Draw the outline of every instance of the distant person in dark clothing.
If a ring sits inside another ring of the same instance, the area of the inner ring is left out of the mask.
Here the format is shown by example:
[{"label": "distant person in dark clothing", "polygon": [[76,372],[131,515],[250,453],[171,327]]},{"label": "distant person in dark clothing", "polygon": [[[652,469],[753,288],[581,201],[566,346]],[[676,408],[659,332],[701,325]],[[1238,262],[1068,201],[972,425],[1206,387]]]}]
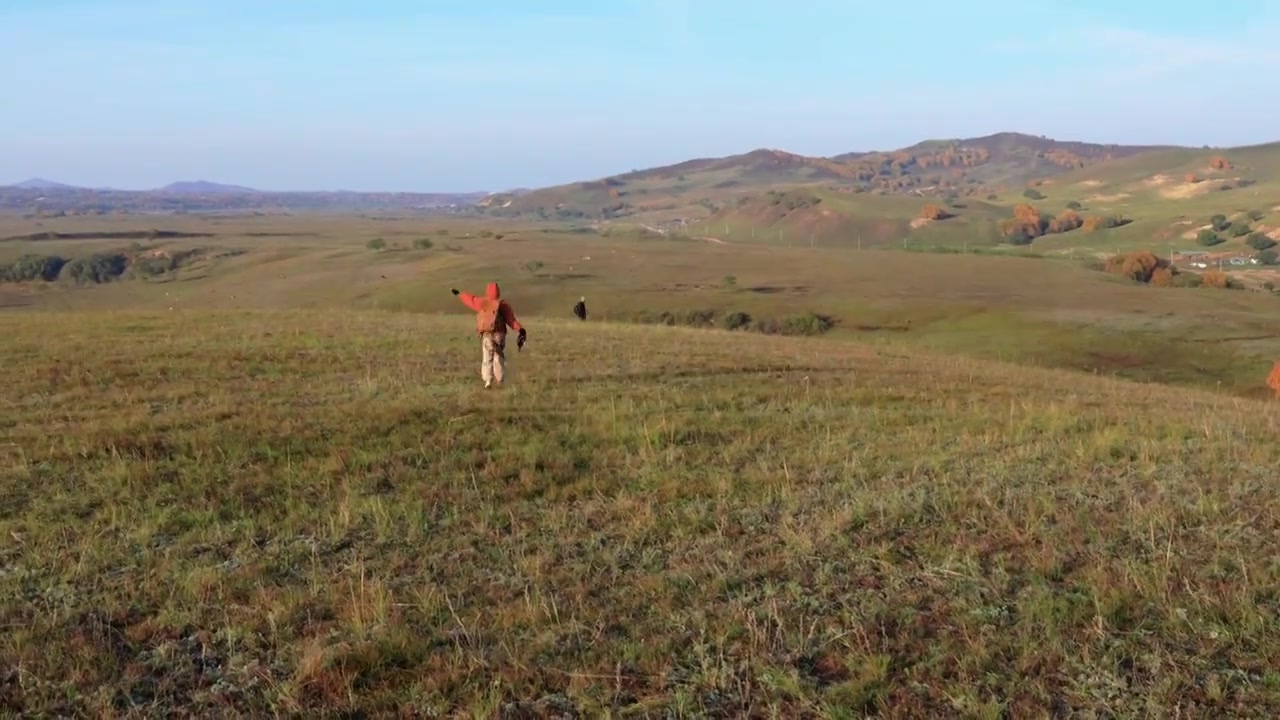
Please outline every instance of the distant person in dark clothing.
[{"label": "distant person in dark clothing", "polygon": [[574,305],[573,310],[574,314],[580,320],[585,321],[587,317],[587,312],[585,304],[585,297],[581,297],[577,304]]}]

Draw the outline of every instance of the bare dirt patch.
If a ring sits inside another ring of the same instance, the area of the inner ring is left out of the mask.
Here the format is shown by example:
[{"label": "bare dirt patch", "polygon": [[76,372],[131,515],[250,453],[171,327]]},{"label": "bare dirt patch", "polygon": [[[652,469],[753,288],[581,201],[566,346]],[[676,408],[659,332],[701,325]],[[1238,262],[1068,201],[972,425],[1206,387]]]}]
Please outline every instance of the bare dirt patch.
[{"label": "bare dirt patch", "polygon": [[1098,180],[1087,180],[1079,183],[1078,184],[1085,187],[1097,187],[1103,185],[1102,181]]},{"label": "bare dirt patch", "polygon": [[910,221],[909,225],[911,229],[918,229],[934,222],[934,220],[929,218],[916,218]]},{"label": "bare dirt patch", "polygon": [[1192,229],[1185,232],[1180,236],[1184,239],[1195,239],[1199,233],[1204,230],[1212,229],[1212,225],[1205,225]]},{"label": "bare dirt patch", "polygon": [[1111,202],[1115,202],[1130,197],[1130,193],[1116,193],[1118,194],[1106,195],[1093,195],[1087,198],[1086,201],[1091,202],[1100,202],[1104,203]]},{"label": "bare dirt patch", "polygon": [[1144,185],[1151,187],[1160,186],[1166,184],[1173,179],[1171,176],[1163,174],[1156,174],[1144,180]]},{"label": "bare dirt patch", "polygon": [[1185,183],[1172,187],[1161,189],[1160,194],[1164,197],[1172,199],[1185,199],[1204,194],[1210,191],[1211,187],[1208,183],[1201,182],[1199,183]]}]

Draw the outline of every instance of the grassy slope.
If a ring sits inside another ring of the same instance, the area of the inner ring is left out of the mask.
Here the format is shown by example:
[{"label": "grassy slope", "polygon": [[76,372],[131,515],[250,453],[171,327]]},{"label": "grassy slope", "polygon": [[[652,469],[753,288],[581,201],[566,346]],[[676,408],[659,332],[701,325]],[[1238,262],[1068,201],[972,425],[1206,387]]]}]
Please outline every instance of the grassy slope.
[{"label": "grassy slope", "polygon": [[[731,241],[799,245],[808,244],[867,248],[900,245],[905,238],[913,246],[983,246],[999,243],[998,223],[1010,213],[1007,205],[969,197],[959,202],[960,207],[948,207],[953,217],[918,227],[912,225],[926,204],[943,204],[941,200],[917,197],[844,192],[825,188],[804,188],[750,197],[740,204],[736,203],[691,226],[691,230]],[[779,198],[818,198],[819,203],[789,211],[775,202]]]},{"label": "grassy slope", "polygon": [[[682,184],[662,173],[633,180],[634,197],[661,198],[661,202],[636,205],[649,210],[621,222],[655,222],[679,215],[695,218],[693,231],[742,242],[812,242],[829,245],[856,244],[860,236],[864,245],[909,243],[946,246],[999,244],[999,222],[1011,216],[1014,204],[1025,202],[1020,185],[1000,190],[995,201],[966,197],[951,220],[913,229],[909,226],[927,203],[939,203],[937,199],[898,194],[853,193],[836,190],[844,181],[837,177],[801,178],[783,173],[756,174],[753,180],[722,189],[688,174]],[[1253,209],[1268,213],[1259,230],[1280,233],[1280,143],[1219,150],[1159,149],[1096,164],[1077,171],[1055,174],[1037,188],[1046,198],[1029,202],[1045,212],[1057,215],[1073,200],[1083,204],[1082,214],[1123,215],[1134,222],[1124,227],[1093,233],[1079,231],[1037,239],[1034,249],[1045,252],[1148,249],[1198,250],[1193,233],[1217,212],[1233,216]],[[767,189],[799,196],[818,196],[821,203],[778,217]],[[973,169],[999,179],[1031,160],[1011,152],[989,167]],[[1223,171],[1209,168],[1210,159],[1218,156],[1226,157],[1234,166]],[[1233,238],[1216,250],[1248,251],[1241,238]],[[573,203],[577,185],[556,190],[568,193],[557,200]],[[694,202],[708,198],[719,209],[712,213]],[[1254,184],[1221,191],[1224,181],[1238,186],[1240,178]],[[1192,172],[1203,180],[1191,187],[1183,178]],[[728,170],[716,169],[714,179],[723,182]]]},{"label": "grassy slope", "polygon": [[[565,317],[576,298],[585,295],[594,318],[626,320],[648,312],[695,310],[744,311],[758,318],[780,318],[812,311],[832,315],[840,321],[834,333],[889,345],[921,346],[984,358],[1118,374],[1128,378],[1219,389],[1250,397],[1265,393],[1262,382],[1280,350],[1280,324],[1275,297],[1252,293],[1141,287],[1093,272],[1065,260],[930,254],[741,242],[722,245],[706,241],[548,232],[539,227],[453,221],[442,225],[405,220],[279,218],[231,221],[216,225],[226,236],[157,244],[162,247],[211,246],[247,250],[245,254],[185,269],[158,281],[131,280],[88,289],[40,286],[20,289],[0,284],[0,302],[55,309],[170,309],[355,308],[453,313],[459,305],[446,291],[452,286],[479,292],[489,280],[498,280],[521,313]],[[0,243],[0,261],[31,251],[83,255],[95,249],[128,247],[123,241],[48,241],[31,243]],[[403,247],[426,235],[437,243],[431,250],[370,251],[363,244],[374,236]],[[89,227],[88,221],[44,224],[67,231]],[[201,228],[203,221],[171,219],[177,229]],[[116,220],[108,228],[125,229],[138,221]],[[523,267],[534,260],[544,263],[536,274]],[[502,232],[503,240],[479,237],[485,232]],[[724,284],[729,274],[737,279],[733,289]],[[252,236],[264,232],[290,235],[283,237]]]},{"label": "grassy slope", "polygon": [[[1074,198],[1100,214],[1122,214],[1134,220],[1132,224],[1095,237],[1107,239],[1103,242],[1123,247],[1172,245],[1177,249],[1202,249],[1194,241],[1194,231],[1208,224],[1210,216],[1220,213],[1233,218],[1253,209],[1266,214],[1258,228],[1268,232],[1280,229],[1280,143],[1263,145],[1219,150],[1164,151],[1121,160],[1054,179],[1052,184],[1040,188],[1048,198],[1045,205],[1052,208]],[[1074,234],[1037,241],[1048,248],[1078,242]],[[1248,251],[1241,238],[1235,238],[1213,249]],[[1233,168],[1218,171],[1208,166],[1212,158],[1221,156],[1231,161]],[[1236,186],[1241,178],[1256,181],[1251,185],[1221,191],[1224,181]],[[1202,182],[1189,184],[1184,177],[1193,172]]]},{"label": "grassy slope", "polygon": [[0,479],[0,585],[0,668],[0,704],[29,713],[220,712],[464,711],[487,718],[519,701],[527,709],[716,716],[850,717],[874,708],[891,717],[1037,715],[1067,711],[1112,715],[1267,716],[1280,712],[1280,631],[1277,627],[1277,406],[1049,371],[896,352],[843,343],[535,320],[532,346],[512,357],[512,386],[496,394],[477,389],[475,345],[464,318],[327,312],[1,315],[7,464]]}]

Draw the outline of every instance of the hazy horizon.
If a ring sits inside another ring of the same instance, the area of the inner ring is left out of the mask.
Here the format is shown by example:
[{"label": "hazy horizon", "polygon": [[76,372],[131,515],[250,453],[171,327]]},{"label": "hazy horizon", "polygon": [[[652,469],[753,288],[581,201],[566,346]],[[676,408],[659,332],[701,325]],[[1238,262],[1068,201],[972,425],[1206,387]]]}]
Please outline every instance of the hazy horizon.
[{"label": "hazy horizon", "polygon": [[811,155],[900,148],[927,139],[980,136],[1007,131],[1097,143],[1238,146],[1279,140],[1280,87],[1272,81],[1280,56],[1268,43],[1280,26],[1280,8],[1242,0],[1229,14],[1192,6],[1131,2],[1122,7],[1093,0],[1032,6],[1001,0],[966,8],[933,0],[888,6],[822,0],[789,6],[766,0],[624,0],[609,4],[567,0],[550,9],[501,0],[483,6],[457,2],[426,11],[400,0],[339,7],[295,0],[260,5],[241,0],[174,5],[156,0],[10,0],[0,7],[0,39],[11,59],[0,78],[25,111],[0,116],[1,185],[36,177],[76,186],[139,190],[198,180],[276,191],[481,192],[550,185],[764,147]]}]

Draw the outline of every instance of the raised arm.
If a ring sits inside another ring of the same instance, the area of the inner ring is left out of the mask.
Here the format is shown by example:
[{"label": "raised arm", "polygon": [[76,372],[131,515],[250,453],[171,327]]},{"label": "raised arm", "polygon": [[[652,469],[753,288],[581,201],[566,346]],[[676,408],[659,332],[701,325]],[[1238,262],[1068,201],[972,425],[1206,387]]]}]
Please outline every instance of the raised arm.
[{"label": "raised arm", "polygon": [[479,311],[479,297],[469,293],[459,291],[455,288],[450,291],[458,297],[463,304],[470,309],[477,312]]}]

